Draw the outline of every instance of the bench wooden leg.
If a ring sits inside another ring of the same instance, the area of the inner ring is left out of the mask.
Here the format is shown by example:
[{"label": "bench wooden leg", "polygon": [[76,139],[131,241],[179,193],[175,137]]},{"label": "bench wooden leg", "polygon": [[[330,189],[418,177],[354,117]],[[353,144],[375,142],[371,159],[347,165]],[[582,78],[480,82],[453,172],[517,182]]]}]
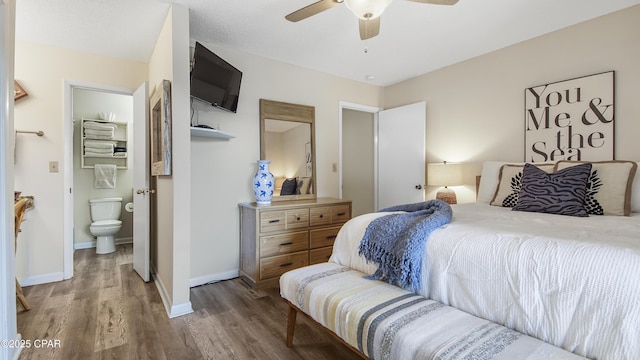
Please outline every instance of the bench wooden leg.
[{"label": "bench wooden leg", "polygon": [[16,296],[20,303],[23,307],[27,311],[31,309],[31,307],[23,293],[23,291],[17,279],[16,280]]},{"label": "bench wooden leg", "polygon": [[289,303],[289,310],[287,326],[286,345],[287,347],[291,347],[293,342],[294,333],[297,313],[297,309],[291,305]]}]

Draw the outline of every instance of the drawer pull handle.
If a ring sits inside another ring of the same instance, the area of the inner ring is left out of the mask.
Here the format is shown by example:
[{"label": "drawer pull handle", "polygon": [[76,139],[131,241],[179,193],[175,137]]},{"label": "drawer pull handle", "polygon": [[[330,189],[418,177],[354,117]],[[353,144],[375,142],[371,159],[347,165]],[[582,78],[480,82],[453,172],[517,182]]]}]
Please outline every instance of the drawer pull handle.
[{"label": "drawer pull handle", "polygon": [[324,216],[325,215],[321,214],[320,213],[319,218],[323,218]]},{"label": "drawer pull handle", "polygon": [[288,262],[288,263],[281,264],[280,267],[287,267],[293,265],[293,264],[292,262]]},{"label": "drawer pull handle", "polygon": [[280,221],[279,219],[274,219],[276,220],[269,220],[269,223],[276,223]]},{"label": "drawer pull handle", "polygon": [[325,237],[327,238],[325,239],[334,239],[338,236],[336,235],[330,235]]},{"label": "drawer pull handle", "polygon": [[298,216],[296,218],[297,221],[300,221],[301,218]]},{"label": "drawer pull handle", "polygon": [[338,213],[337,216],[342,216],[346,215],[346,212],[340,212],[342,213]]},{"label": "drawer pull handle", "polygon": [[286,246],[291,245],[294,243],[292,242],[283,242],[285,243],[281,243],[280,246]]}]

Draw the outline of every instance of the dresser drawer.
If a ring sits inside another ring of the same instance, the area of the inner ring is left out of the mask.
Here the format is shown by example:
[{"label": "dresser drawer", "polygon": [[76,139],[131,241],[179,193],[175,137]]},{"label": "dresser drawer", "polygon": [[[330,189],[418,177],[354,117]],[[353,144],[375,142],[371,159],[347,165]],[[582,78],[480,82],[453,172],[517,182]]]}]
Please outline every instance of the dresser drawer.
[{"label": "dresser drawer", "polygon": [[284,210],[278,211],[264,211],[260,212],[260,232],[269,232],[281,230],[286,230],[286,214]]},{"label": "dresser drawer", "polygon": [[267,257],[269,256],[286,254],[301,251],[308,249],[309,243],[308,231],[299,231],[301,232],[296,232],[267,236],[260,236],[260,257]]},{"label": "dresser drawer", "polygon": [[294,229],[305,228],[309,227],[309,208],[300,208],[298,209],[286,210],[286,229]]},{"label": "dresser drawer", "polygon": [[331,207],[315,207],[310,209],[310,225],[313,226],[327,225],[331,224]]},{"label": "dresser drawer", "polygon": [[340,227],[329,227],[331,228],[319,229],[310,231],[310,247],[311,249],[328,246],[332,246],[335,240],[340,229]]},{"label": "dresser drawer", "polygon": [[260,280],[266,279],[279,276],[290,270],[302,267],[307,266],[309,262],[309,254],[307,250],[306,251],[260,259]]},{"label": "dresser drawer", "polygon": [[350,206],[348,205],[337,205],[331,207],[331,219],[332,217],[331,223],[334,224],[343,224],[350,219],[351,215],[350,210]]},{"label": "dresser drawer", "polygon": [[327,262],[331,256],[333,247],[329,245],[329,247],[320,248],[316,249],[313,249],[309,251],[309,261],[310,265]]}]

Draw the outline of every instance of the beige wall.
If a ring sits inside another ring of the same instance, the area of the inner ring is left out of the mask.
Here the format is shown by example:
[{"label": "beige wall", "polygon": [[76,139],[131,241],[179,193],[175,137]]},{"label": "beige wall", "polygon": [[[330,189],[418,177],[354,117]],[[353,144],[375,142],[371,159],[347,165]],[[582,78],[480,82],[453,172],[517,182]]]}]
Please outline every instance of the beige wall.
[{"label": "beige wall", "polygon": [[202,43],[208,48],[243,72],[238,111],[234,114],[216,109],[196,113],[200,124],[208,124],[237,136],[229,141],[204,138],[191,138],[191,193],[192,208],[191,229],[191,285],[237,276],[239,264],[239,229],[238,202],[254,201],[251,180],[257,169],[257,161],[260,155],[259,120],[259,98],[316,106],[316,156],[318,196],[338,196],[338,175],[331,170],[331,163],[338,163],[339,100],[375,106],[380,104],[382,89],[374,86],[337,77],[248,54],[217,47]]},{"label": "beige wall", "polygon": [[[83,53],[49,46],[17,41],[16,46],[15,77],[30,95],[18,101],[15,107],[15,128],[21,130],[42,130],[46,135],[42,137],[22,134],[17,136],[15,172],[15,188],[35,198],[35,208],[29,212],[28,219],[24,224],[16,256],[16,273],[19,280],[26,284],[32,284],[63,279],[63,227],[64,221],[63,200],[68,191],[64,189],[63,176],[65,169],[73,165],[64,163],[64,143],[73,139],[65,139],[64,126],[69,119],[63,119],[64,93],[64,81],[81,81],[87,83],[134,89],[147,79],[147,64]],[[50,173],[48,169],[49,161],[59,161],[59,173]]]},{"label": "beige wall", "polygon": [[374,126],[374,113],[344,109],[342,116],[343,125],[342,130],[343,141],[342,145],[343,197],[352,200],[352,217],[375,211],[374,195],[375,191],[374,182],[374,143],[375,139]]},{"label": "beige wall", "polygon": [[170,317],[193,311],[189,299],[189,285],[191,194],[189,187],[191,178],[189,114],[189,57],[188,10],[179,5],[173,5],[157,40],[149,65],[149,80],[151,90],[164,79],[171,81],[172,131],[172,175],[157,177],[156,197],[157,201],[157,251],[156,276],[164,295],[165,305]]},{"label": "beige wall", "polygon": [[[384,107],[388,108],[423,100],[427,102],[427,162],[446,160],[477,163],[488,160],[524,161],[524,88],[607,71],[615,69],[615,102],[615,152],[618,159],[640,160],[640,149],[637,145],[637,136],[640,132],[640,107],[638,85],[640,81],[640,48],[638,44],[640,31],[640,5],[580,24],[476,58],[387,87],[384,92]],[[477,175],[481,169],[477,166]]]}]

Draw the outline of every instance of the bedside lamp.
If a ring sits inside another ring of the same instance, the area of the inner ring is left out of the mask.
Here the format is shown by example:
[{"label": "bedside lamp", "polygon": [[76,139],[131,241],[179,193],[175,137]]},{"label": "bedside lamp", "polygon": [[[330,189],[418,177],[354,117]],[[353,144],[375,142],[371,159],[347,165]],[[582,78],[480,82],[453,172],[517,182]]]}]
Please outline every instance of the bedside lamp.
[{"label": "bedside lamp", "polygon": [[437,192],[436,199],[444,201],[450,204],[456,204],[457,201],[455,192],[447,186],[458,186],[463,184],[462,168],[462,164],[452,164],[445,161],[442,163],[432,163],[427,165],[427,183],[431,186],[439,186],[444,187]]}]

